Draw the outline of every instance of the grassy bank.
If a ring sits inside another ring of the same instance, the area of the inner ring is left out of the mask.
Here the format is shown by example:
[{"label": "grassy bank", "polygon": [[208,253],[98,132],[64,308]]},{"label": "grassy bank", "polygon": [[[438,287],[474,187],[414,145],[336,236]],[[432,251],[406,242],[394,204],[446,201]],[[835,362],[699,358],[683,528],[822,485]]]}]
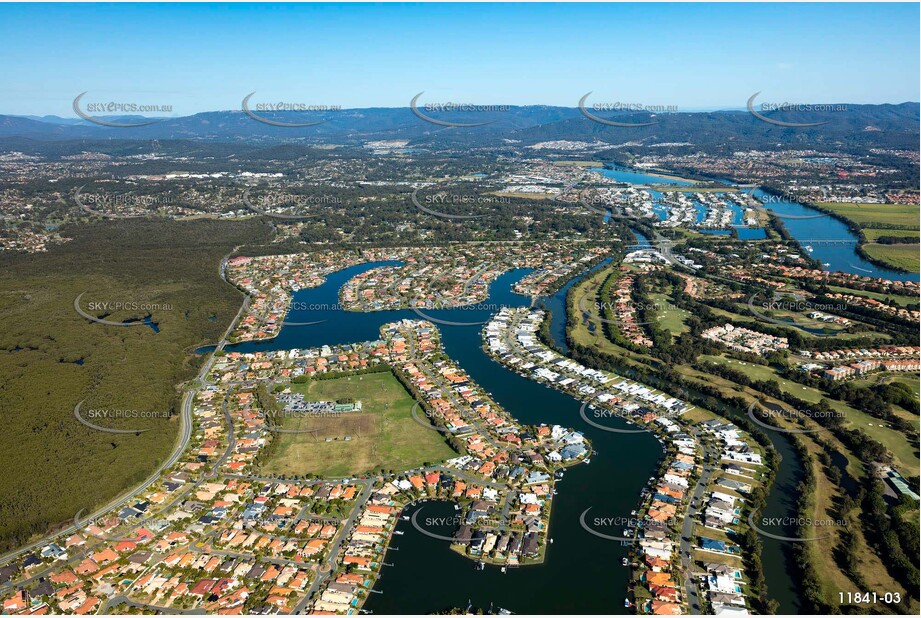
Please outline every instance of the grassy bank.
[{"label": "grassy bank", "polygon": [[875,261],[884,263],[905,271],[919,273],[919,250],[921,250],[921,245],[917,244],[889,244],[869,243],[862,245],[863,250],[869,257]]}]

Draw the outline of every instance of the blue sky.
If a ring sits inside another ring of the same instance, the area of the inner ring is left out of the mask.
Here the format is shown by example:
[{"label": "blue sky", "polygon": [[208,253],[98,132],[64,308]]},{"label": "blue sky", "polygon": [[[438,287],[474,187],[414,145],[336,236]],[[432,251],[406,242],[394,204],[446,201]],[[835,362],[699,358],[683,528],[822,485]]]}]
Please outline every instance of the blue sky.
[{"label": "blue sky", "polygon": [[800,102],[894,103],[919,100],[919,4],[766,4],[461,4],[311,5],[269,4],[96,5],[0,4],[0,38],[3,42],[0,113],[74,115],[70,105],[77,94],[89,90],[86,100],[171,105],[175,116],[216,109],[239,109],[243,96],[256,90],[253,100],[360,107],[405,106],[416,92],[427,91],[422,102],[576,105],[583,93],[594,91],[590,101],[679,106],[682,110],[743,107],[749,95],[761,90],[758,102]]}]

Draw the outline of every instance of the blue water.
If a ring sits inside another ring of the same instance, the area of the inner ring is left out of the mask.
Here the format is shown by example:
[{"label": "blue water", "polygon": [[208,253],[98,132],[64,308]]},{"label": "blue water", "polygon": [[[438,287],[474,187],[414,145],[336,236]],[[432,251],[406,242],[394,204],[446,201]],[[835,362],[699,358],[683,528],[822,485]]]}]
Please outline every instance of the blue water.
[{"label": "blue water", "polygon": [[653,247],[649,239],[637,229],[630,228],[637,240],[636,244],[632,245],[628,247],[628,251],[631,251],[641,249],[647,249]]},{"label": "blue water", "polygon": [[[820,218],[800,219],[782,218],[783,224],[793,237],[800,241],[801,246],[808,244],[814,249],[809,255],[813,258],[828,264],[826,270],[844,272],[864,276],[869,276],[895,280],[919,280],[919,273],[901,273],[876,265],[864,259],[856,253],[858,238],[851,232],[846,224],[831,216],[818,217]],[[823,213],[801,204],[773,197],[764,207],[779,215],[808,216]],[[764,199],[767,194],[760,190],[755,190],[754,197]],[[836,241],[847,240],[849,244],[833,244],[823,243],[824,240]]]},{"label": "blue water", "polygon": [[[844,223],[830,216],[801,219],[782,218],[782,222],[791,235],[805,249],[805,245],[812,246],[812,252],[805,252],[811,257],[823,263],[825,270],[893,280],[919,280],[919,273],[902,273],[883,267],[877,266],[858,255],[856,249],[859,240]],[[645,184],[649,183],[685,185],[690,183],[679,181],[671,181],[624,169],[601,170],[595,170],[613,179],[634,184]],[[823,213],[801,204],[773,197],[764,206],[778,215],[809,216]],[[747,240],[767,237],[763,229],[742,227],[738,229],[740,239]],[[666,217],[664,208],[654,207],[655,211],[663,221]],[[759,189],[752,194],[757,198],[763,200],[766,194]],[[662,197],[660,193],[651,190],[652,196],[657,200]],[[727,231],[701,231],[713,234],[727,234]],[[742,209],[736,206],[739,213],[738,223],[742,222]],[[719,180],[729,185],[734,184],[727,180]]]},{"label": "blue water", "polygon": [[659,218],[659,220],[666,220],[668,213],[668,209],[661,202],[663,195],[661,192],[653,190],[647,190],[653,201],[653,211]]},{"label": "blue water", "polygon": [[570,280],[556,293],[549,297],[541,297],[540,304],[551,313],[550,336],[556,348],[564,354],[568,354],[570,350],[566,341],[566,326],[567,322],[566,305],[566,297],[570,288],[576,284],[589,274],[609,264],[613,260],[609,259],[604,260],[597,265]]},{"label": "blue water", "polygon": [[156,333],[159,333],[160,331],[159,325],[153,321],[152,316],[148,315],[143,318],[135,320],[128,320],[124,322],[127,324],[134,324],[140,322],[151,329]]},{"label": "blue water", "polygon": [[601,168],[591,168],[591,171],[603,174],[604,176],[620,182],[625,182],[633,184],[649,184],[670,185],[683,186],[695,184],[693,182],[666,178],[642,173],[615,166],[611,169]]},{"label": "blue water", "polygon": [[[708,210],[706,206],[697,201],[694,201],[693,204],[696,211],[696,221],[698,224],[704,221]],[[693,194],[685,193],[686,196],[690,197]]]},{"label": "blue water", "polygon": [[[376,613],[426,614],[453,607],[466,607],[468,602],[485,609],[492,603],[518,613],[627,613],[623,606],[629,574],[620,564],[627,550],[617,542],[602,540],[583,530],[578,521],[585,509],[593,509],[589,517],[628,517],[638,504],[640,491],[654,470],[662,448],[650,433],[620,434],[598,430],[584,423],[579,416],[580,403],[567,395],[513,373],[489,358],[482,349],[480,326],[455,326],[438,324],[445,351],[506,410],[523,424],[556,423],[583,431],[597,452],[589,465],[580,465],[567,471],[554,502],[549,534],[553,541],[544,564],[512,569],[505,575],[493,566],[477,573],[472,562],[451,551],[447,543],[426,537],[401,522],[405,535],[393,538],[400,551],[388,553],[384,561],[395,566],[384,568],[376,588],[385,594],[370,594],[366,607]],[[380,325],[404,318],[420,319],[411,309],[362,313],[331,309],[327,311],[296,312],[286,318],[290,322],[329,320],[313,326],[285,325],[276,339],[227,346],[226,351],[263,351],[300,348],[378,339]],[[491,286],[484,308],[425,311],[434,318],[458,322],[486,322],[499,306],[528,306],[531,298],[512,293],[511,285],[529,273],[531,269],[518,269],[502,274]],[[382,264],[361,264],[330,275],[322,286],[294,293],[299,304],[336,307],[340,286],[357,274]],[[434,573],[451,585],[420,586],[418,582]],[[547,301],[550,307],[562,307],[568,287],[564,287]],[[612,426],[627,428],[627,423],[612,418]]]},{"label": "blue water", "polygon": [[[619,564],[628,553],[619,543],[603,540],[583,530],[578,520],[590,508],[586,521],[609,517],[626,518],[638,504],[640,491],[655,469],[662,451],[659,443],[650,433],[626,434],[602,431],[583,423],[578,413],[580,402],[565,394],[511,372],[488,357],[482,349],[479,326],[438,325],[446,353],[522,424],[556,423],[583,431],[595,450],[591,465],[580,465],[567,471],[554,500],[549,535],[554,541],[543,564],[511,569],[505,574],[490,565],[483,571],[474,571],[473,563],[450,550],[447,543],[426,537],[404,522],[397,523],[404,535],[395,538],[383,562],[393,565],[384,568],[374,590],[384,594],[370,594],[365,608],[379,614],[426,614],[454,607],[502,607],[517,613],[634,613],[623,606],[629,583],[629,572]],[[285,325],[276,339],[226,346],[226,351],[263,351],[315,347],[378,339],[380,325],[404,318],[419,319],[414,311],[347,312],[337,308],[340,287],[357,274],[397,261],[360,264],[331,274],[323,285],[294,293],[298,305],[326,307],[330,309],[292,312],[285,320],[291,322],[327,320],[310,326]],[[528,306],[530,298],[512,292],[511,285],[532,271],[518,268],[499,276],[490,287],[489,296],[481,308],[425,311],[434,318],[458,322],[485,322],[499,306]],[[772,590],[777,590],[782,609],[796,608],[795,584],[790,578],[782,547],[766,543],[765,572]],[[564,322],[565,295],[573,282],[569,282],[545,302],[554,313],[553,336],[557,338]],[[772,491],[767,509],[771,514],[789,512],[789,506]],[[453,512],[452,506],[425,505],[426,515]],[[420,586],[420,582],[430,579],[433,573],[451,585]],[[783,474],[796,474],[788,468],[780,472],[781,488],[787,490]],[[615,417],[610,423],[622,429],[629,426]],[[642,234],[635,232],[640,243],[650,242]]]},{"label": "blue water", "polygon": [[753,239],[762,239],[767,237],[766,230],[762,228],[741,227],[736,230],[739,238],[744,240]]},{"label": "blue water", "polygon": [[[797,509],[798,487],[803,478],[804,463],[786,433],[767,430],[773,446],[781,457],[781,461],[777,468],[773,485],[763,510],[758,516],[759,520],[767,517],[767,521],[793,521],[798,515]],[[762,546],[761,562],[767,583],[770,597],[779,603],[778,613],[782,614],[797,615],[802,607],[801,592],[788,574],[796,571],[791,543],[762,535],[760,539]],[[770,526],[762,523],[762,529],[771,534],[786,536],[796,536],[796,530],[792,525],[782,526]]]}]

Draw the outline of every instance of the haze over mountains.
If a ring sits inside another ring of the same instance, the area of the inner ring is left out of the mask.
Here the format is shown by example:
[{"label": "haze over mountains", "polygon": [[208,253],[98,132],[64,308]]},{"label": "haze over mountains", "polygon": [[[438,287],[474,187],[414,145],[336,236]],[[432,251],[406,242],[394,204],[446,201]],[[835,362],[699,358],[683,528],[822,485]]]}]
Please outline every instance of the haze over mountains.
[{"label": "haze over mountains", "polygon": [[0,139],[5,150],[22,141],[119,140],[195,140],[244,143],[313,142],[359,143],[370,140],[407,139],[411,145],[468,146],[528,145],[551,140],[601,141],[611,144],[642,140],[643,145],[664,144],[707,149],[732,149],[789,147],[884,148],[916,149],[919,141],[919,103],[876,105],[846,105],[845,111],[806,111],[760,112],[766,117],[790,123],[823,123],[817,126],[787,127],[766,122],[743,110],[655,114],[592,112],[600,117],[625,123],[656,123],[648,126],[630,127],[609,126],[586,118],[578,108],[543,106],[514,106],[505,111],[471,112],[422,112],[437,120],[459,123],[490,123],[474,127],[445,127],[419,119],[410,108],[372,108],[322,112],[258,112],[259,116],[271,121],[291,123],[324,121],[311,127],[279,127],[258,121],[241,111],[205,112],[183,117],[163,118],[136,116],[94,116],[106,122],[128,123],[155,122],[137,127],[109,127],[76,118],[0,115]]}]

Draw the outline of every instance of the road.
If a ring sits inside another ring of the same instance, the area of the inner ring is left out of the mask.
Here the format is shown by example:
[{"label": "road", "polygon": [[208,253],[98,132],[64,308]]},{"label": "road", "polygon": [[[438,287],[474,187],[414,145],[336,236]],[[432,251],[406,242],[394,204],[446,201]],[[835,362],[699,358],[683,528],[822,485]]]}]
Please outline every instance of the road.
[{"label": "road", "polygon": [[[438,385],[440,391],[450,402],[461,417],[480,435],[492,446],[498,449],[502,448],[500,444],[496,441],[492,434],[481,426],[480,420],[475,414],[470,406],[461,400],[456,394],[452,386],[439,374],[429,371],[430,367],[425,360],[416,362],[416,366],[425,377]],[[411,354],[414,353],[414,348],[411,348]]]},{"label": "road", "polygon": [[[173,451],[169,458],[162,463],[142,484],[114,499],[85,518],[79,519],[75,518],[74,523],[25,546],[4,555],[0,557],[0,564],[4,564],[13,560],[24,554],[44,545],[56,538],[63,535],[70,535],[77,532],[88,523],[126,504],[132,499],[144,491],[160,479],[162,472],[176,463],[185,450],[191,437],[191,402],[196,391],[186,391],[182,406],[180,433]],[[210,361],[205,367],[210,368]]]},{"label": "road", "polygon": [[[687,511],[682,523],[681,538],[679,545],[681,556],[681,563],[684,576],[684,585],[689,613],[699,614],[702,601],[699,595],[697,586],[693,579],[693,562],[691,557],[694,526],[699,509],[696,505],[701,501],[715,471],[713,465],[705,461],[703,471],[690,496]],[[513,334],[518,328],[521,321],[521,316],[513,316],[507,328],[501,335],[504,341],[514,353],[525,357],[526,353],[519,345]],[[687,429],[704,447],[710,458],[719,461],[720,452],[704,440],[705,436],[698,430],[688,427]],[[555,369],[572,377],[577,377],[577,375],[563,369]],[[573,397],[578,396],[570,392]]]},{"label": "road", "polygon": [[[700,508],[695,504],[700,504],[713,475],[715,470],[714,465],[708,462],[705,457],[703,471],[695,486],[690,498],[686,514],[682,522],[681,539],[679,545],[688,609],[689,614],[701,614],[702,603],[698,587],[694,580],[692,553],[692,544],[694,533],[694,528]],[[719,461],[719,452],[709,444],[705,446],[705,451],[709,457]],[[700,432],[691,431],[695,437],[703,444]]]},{"label": "road", "polygon": [[[346,537],[350,534],[359,515],[363,510],[373,491],[374,481],[370,479],[365,482],[365,487],[357,499],[355,506],[331,545],[327,558],[327,562],[335,561]],[[331,567],[328,572],[317,571],[317,575],[304,597],[295,607],[292,614],[301,614],[305,608],[321,586],[336,569]]]},{"label": "road", "polygon": [[486,272],[491,268],[491,264],[487,262],[465,282],[463,289],[463,294],[465,297],[469,294],[469,290],[470,286]]},{"label": "road", "polygon": [[110,609],[121,605],[125,605],[157,614],[182,615],[201,615],[207,613],[201,608],[179,609],[141,603],[133,600],[124,595],[119,595],[108,600],[97,613],[101,615],[111,614]]}]

